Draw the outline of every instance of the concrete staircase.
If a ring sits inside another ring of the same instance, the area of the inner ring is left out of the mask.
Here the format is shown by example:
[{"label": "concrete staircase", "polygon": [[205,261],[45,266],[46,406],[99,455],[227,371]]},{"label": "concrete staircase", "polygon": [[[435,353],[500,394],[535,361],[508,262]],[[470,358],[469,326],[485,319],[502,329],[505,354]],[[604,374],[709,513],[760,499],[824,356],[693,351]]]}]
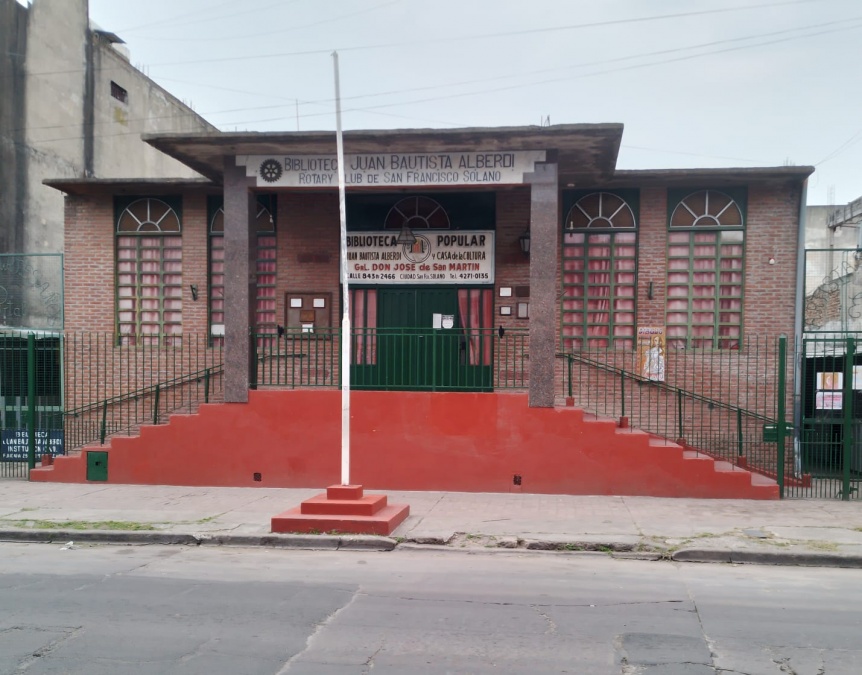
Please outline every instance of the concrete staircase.
[{"label": "concrete staircase", "polygon": [[[598,418],[574,407],[529,408],[525,394],[497,393],[361,392],[352,393],[351,448],[351,480],[373,490],[422,490],[480,492],[528,492],[552,494],[608,494],[680,497],[778,499],[778,488],[774,481],[636,429],[620,428],[614,420]],[[337,483],[340,473],[340,392],[315,390],[251,391],[249,404],[203,404],[196,414],[171,415],[169,424],[141,427],[137,436],[113,437],[108,445],[84,448],[80,454],[56,458],[54,465],[31,471],[32,481],[87,482],[88,455],[94,452],[106,453],[108,483],[288,487],[319,487]]]}]

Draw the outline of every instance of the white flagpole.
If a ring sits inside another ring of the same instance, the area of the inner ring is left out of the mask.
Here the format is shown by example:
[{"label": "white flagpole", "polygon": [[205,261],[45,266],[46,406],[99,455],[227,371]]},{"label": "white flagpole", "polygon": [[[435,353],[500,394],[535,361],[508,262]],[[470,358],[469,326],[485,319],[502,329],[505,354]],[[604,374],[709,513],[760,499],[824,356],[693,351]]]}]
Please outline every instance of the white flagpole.
[{"label": "white flagpole", "polygon": [[343,313],[341,327],[341,349],[342,353],[341,366],[342,393],[341,470],[341,485],[350,485],[350,373],[351,331],[349,313],[349,298],[347,260],[347,246],[344,153],[341,117],[338,53],[333,51],[335,91],[338,178],[340,221],[340,271],[343,293]]}]

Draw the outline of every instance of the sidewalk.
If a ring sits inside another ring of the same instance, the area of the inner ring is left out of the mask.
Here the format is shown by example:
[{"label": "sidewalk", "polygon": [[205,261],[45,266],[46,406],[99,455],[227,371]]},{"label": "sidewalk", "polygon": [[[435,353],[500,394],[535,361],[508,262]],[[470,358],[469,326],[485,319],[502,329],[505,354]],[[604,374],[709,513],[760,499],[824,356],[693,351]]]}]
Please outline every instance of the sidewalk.
[{"label": "sidewalk", "polygon": [[524,550],[600,551],[613,556],[685,561],[862,567],[862,501],[802,500],[769,501],[671,499],[631,497],[385,491],[391,503],[408,503],[412,513],[390,538],[338,535],[271,535],[270,518],[322,490],[253,488],[214,488],[36,483],[0,480],[0,541],[85,542],[204,544],[332,549],[369,549],[416,548],[438,550]]}]

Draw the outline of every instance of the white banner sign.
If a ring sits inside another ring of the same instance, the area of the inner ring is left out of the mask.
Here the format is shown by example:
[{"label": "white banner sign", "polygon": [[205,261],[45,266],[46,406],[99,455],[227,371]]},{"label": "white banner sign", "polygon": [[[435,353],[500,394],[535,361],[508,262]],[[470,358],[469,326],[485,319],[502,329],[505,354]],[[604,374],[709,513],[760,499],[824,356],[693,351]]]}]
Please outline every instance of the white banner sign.
[{"label": "white banner sign", "polygon": [[347,271],[350,283],[391,284],[492,284],[494,280],[494,231],[454,231],[426,230],[413,232],[417,242],[411,246],[397,244],[398,231],[366,232],[349,232],[347,236]]},{"label": "white banner sign", "polygon": [[[500,184],[524,184],[524,173],[534,172],[535,163],[545,161],[545,151],[504,151],[500,152],[486,152],[357,154],[345,156],[345,180],[347,186],[460,186]],[[338,163],[335,155],[297,155],[287,156],[241,155],[236,158],[237,166],[246,166],[246,176],[257,177],[257,187],[338,187]]]}]

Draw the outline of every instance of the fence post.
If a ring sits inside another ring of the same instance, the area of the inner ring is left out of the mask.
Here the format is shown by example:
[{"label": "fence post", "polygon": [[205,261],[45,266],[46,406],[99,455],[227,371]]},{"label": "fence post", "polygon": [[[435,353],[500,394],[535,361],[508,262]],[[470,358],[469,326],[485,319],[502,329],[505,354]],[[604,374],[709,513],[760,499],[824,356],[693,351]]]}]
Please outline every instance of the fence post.
[{"label": "fence post", "polygon": [[251,368],[249,389],[254,390],[258,389],[259,357],[257,339],[257,335],[250,325],[249,331],[251,342],[252,361]]},{"label": "fence post", "polygon": [[100,444],[104,445],[106,438],[106,420],[108,404],[108,400],[106,398],[103,404],[102,415],[100,429]]},{"label": "fence post", "polygon": [[619,426],[622,428],[628,428],[628,420],[626,416],[625,389],[625,370],[620,370],[621,390],[621,416],[619,422]]},{"label": "fence post", "polygon": [[159,414],[160,392],[160,385],[156,383],[155,388],[154,398],[153,417],[153,424],[156,425],[159,423]]},{"label": "fence post", "polygon": [[778,351],[777,418],[777,459],[776,476],[779,488],[779,496],[783,499],[785,495],[785,464],[786,454],[785,447],[786,387],[787,337],[782,335],[779,339]]},{"label": "fence post", "polygon": [[568,396],[570,399],[573,397],[572,376],[572,367],[573,359],[567,354],[568,382]]},{"label": "fence post", "polygon": [[210,383],[210,370],[208,367],[205,371],[204,379],[205,389],[205,403],[209,403]]},{"label": "fence post", "polygon": [[853,375],[853,363],[856,350],[856,340],[852,336],[847,339],[844,363],[843,390],[843,405],[842,490],[842,500],[849,501],[851,497],[850,475],[851,459],[855,443],[854,432],[852,379]]},{"label": "fence post", "polygon": [[29,333],[27,339],[27,372],[28,376],[27,397],[28,404],[27,409],[28,445],[28,465],[29,469],[34,469],[36,464],[36,349],[35,334]]},{"label": "fence post", "polygon": [[684,440],[684,433],[683,410],[683,397],[682,390],[677,387],[676,389],[677,397],[678,431],[678,440]]},{"label": "fence post", "polygon": [[737,429],[737,454],[738,456],[737,465],[740,465],[740,461],[744,454],[744,446],[742,426],[742,408],[737,407],[736,411]]}]

